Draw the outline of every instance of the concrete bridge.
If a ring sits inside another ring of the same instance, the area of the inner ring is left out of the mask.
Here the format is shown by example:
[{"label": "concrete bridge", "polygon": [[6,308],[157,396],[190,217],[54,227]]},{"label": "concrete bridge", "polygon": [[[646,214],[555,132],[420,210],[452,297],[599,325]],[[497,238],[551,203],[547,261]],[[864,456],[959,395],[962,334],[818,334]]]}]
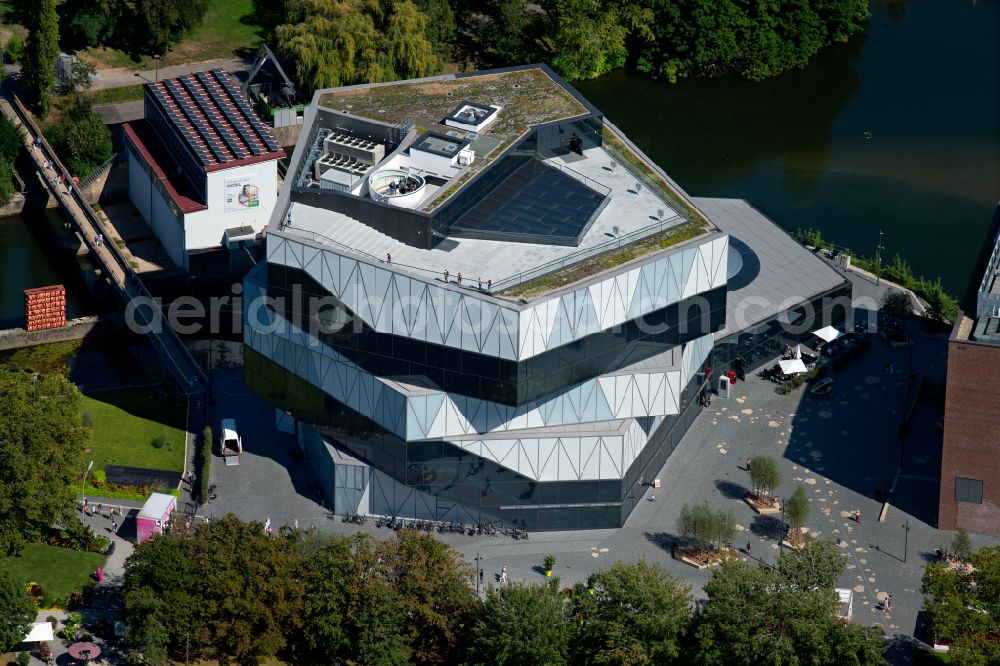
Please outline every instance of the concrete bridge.
[{"label": "concrete bridge", "polygon": [[47,142],[18,98],[12,95],[11,99],[0,98],[0,110],[14,123],[23,128],[26,140],[25,148],[46,185],[88,248],[91,260],[101,268],[102,273],[114,286],[124,302],[127,315],[144,330],[182,390],[189,395],[205,393],[208,389],[207,378],[163,315],[161,310],[134,270],[114,243],[96,242],[104,231],[96,215],[73,184],[69,173]]}]

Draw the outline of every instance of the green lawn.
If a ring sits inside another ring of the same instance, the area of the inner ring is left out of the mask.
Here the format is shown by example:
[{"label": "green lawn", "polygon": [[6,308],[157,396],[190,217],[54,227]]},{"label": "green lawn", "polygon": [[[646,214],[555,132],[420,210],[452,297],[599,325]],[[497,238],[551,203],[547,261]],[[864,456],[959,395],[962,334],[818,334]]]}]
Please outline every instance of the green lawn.
[{"label": "green lawn", "polygon": [[143,84],[137,84],[125,86],[100,89],[93,91],[90,95],[94,106],[141,100],[143,99]]},{"label": "green lawn", "polygon": [[0,560],[2,567],[11,573],[14,578],[25,583],[36,582],[43,588],[43,606],[54,605],[63,605],[67,597],[73,592],[80,591],[93,582],[90,575],[105,562],[105,556],[97,553],[82,552],[43,544],[34,543],[27,545],[19,556]]},{"label": "green lawn", "polygon": [[[94,470],[103,471],[105,465],[110,464],[176,471],[183,471],[186,418],[186,398],[161,386],[106,390],[87,394],[83,398],[83,410],[93,422],[92,442],[86,459],[95,461]],[[154,446],[153,441],[161,434],[167,442],[160,448]]]},{"label": "green lawn", "polygon": [[[209,5],[202,22],[160,59],[160,67],[170,66],[216,59],[230,59],[242,51],[255,50],[260,42],[260,27],[251,23],[254,13],[252,0],[213,0]],[[128,54],[118,50],[102,48],[92,48],[76,53],[80,58],[101,68],[153,69],[153,58],[144,55],[138,62]],[[248,17],[244,23],[243,17]]]}]

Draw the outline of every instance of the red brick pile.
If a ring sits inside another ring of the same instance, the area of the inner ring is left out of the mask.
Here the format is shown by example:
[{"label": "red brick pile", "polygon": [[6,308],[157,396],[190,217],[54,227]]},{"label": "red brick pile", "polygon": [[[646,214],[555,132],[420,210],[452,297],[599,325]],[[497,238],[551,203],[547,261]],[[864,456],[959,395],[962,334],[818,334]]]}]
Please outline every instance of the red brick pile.
[{"label": "red brick pile", "polygon": [[25,318],[27,331],[34,331],[65,326],[66,322],[65,289],[62,284],[25,290]]}]

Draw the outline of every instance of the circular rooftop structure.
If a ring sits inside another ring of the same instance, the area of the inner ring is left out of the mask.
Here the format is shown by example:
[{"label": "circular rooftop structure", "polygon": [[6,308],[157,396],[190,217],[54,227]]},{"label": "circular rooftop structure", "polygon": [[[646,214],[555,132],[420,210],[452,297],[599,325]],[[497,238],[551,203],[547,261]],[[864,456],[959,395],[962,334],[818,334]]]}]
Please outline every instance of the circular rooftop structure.
[{"label": "circular rooftop structure", "polygon": [[395,206],[405,208],[415,208],[425,196],[425,180],[420,176],[398,169],[387,168],[376,171],[368,178],[369,193],[372,199]]}]

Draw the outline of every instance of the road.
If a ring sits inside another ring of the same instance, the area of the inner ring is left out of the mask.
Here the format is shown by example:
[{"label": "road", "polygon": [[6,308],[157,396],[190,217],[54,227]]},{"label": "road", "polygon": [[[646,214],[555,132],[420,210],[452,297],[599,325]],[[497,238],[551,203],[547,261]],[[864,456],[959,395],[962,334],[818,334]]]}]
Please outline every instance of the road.
[{"label": "road", "polygon": [[92,80],[91,90],[119,87],[152,81],[158,76],[160,79],[177,77],[182,75],[214,68],[220,68],[241,78],[240,74],[248,72],[252,64],[241,59],[214,60],[160,68],[156,70],[106,69],[99,69]]}]

